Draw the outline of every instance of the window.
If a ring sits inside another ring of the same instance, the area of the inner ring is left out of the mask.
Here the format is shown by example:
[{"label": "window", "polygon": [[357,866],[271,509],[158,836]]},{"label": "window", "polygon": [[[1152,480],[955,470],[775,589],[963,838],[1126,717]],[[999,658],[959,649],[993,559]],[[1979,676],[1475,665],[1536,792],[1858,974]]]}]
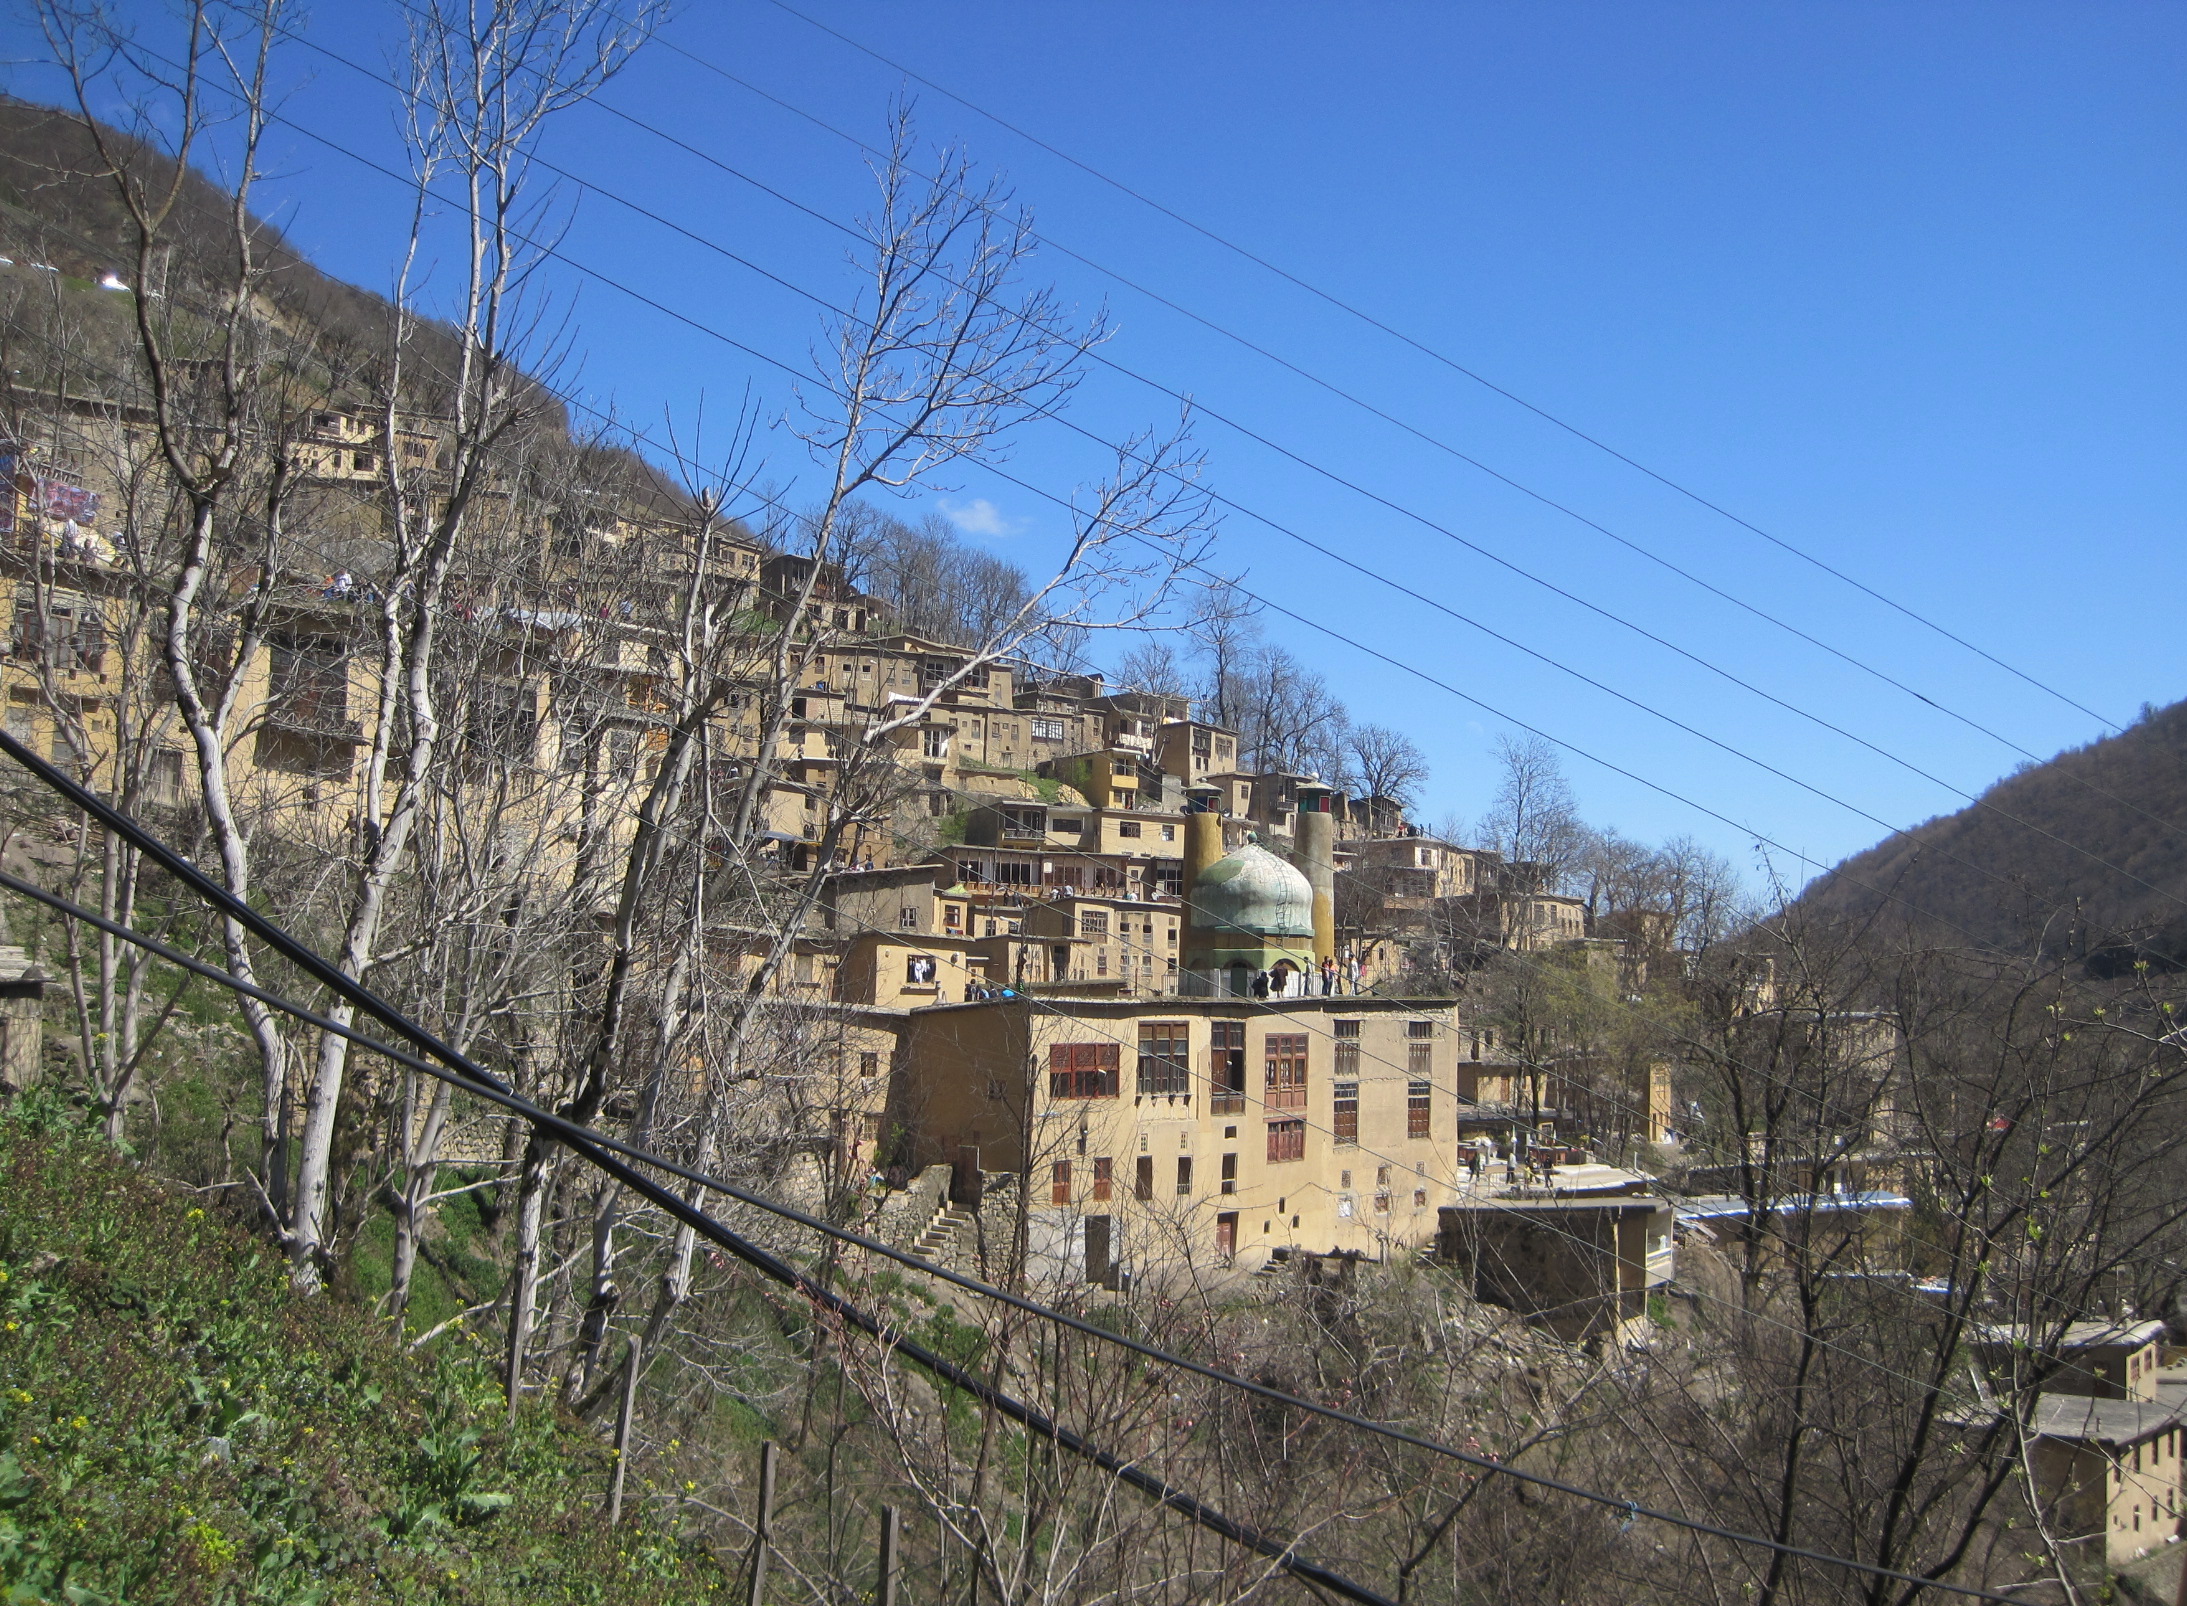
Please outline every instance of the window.
[{"label": "window", "polygon": [[1142,1023],[1138,1035],[1138,1093],[1143,1096],[1168,1096],[1189,1095],[1190,1087],[1187,1027],[1185,1022]]},{"label": "window", "polygon": [[1412,1020],[1407,1023],[1407,1034],[1410,1039],[1431,1038],[1435,1035],[1436,1023],[1431,1020]]},{"label": "window", "polygon": [[1237,1164],[1238,1156],[1234,1153],[1228,1153],[1221,1156],[1219,1189],[1222,1194],[1234,1194],[1237,1189]]},{"label": "window", "polygon": [[1335,1041],[1333,1075],[1339,1078],[1357,1079],[1359,1072],[1360,1046],[1360,1022],[1339,1020],[1333,1023]]},{"label": "window", "polygon": [[1269,1033],[1264,1037],[1265,1079],[1268,1106],[1277,1109],[1304,1109],[1306,1100],[1307,1058],[1307,1035],[1302,1033]]},{"label": "window", "polygon": [[906,956],[905,982],[906,986],[932,986],[936,984],[938,975],[938,964],[933,955],[914,955]]},{"label": "window", "polygon": [[919,923],[916,908],[912,906],[901,906],[899,912],[899,930],[914,931],[918,929]]},{"label": "window", "polygon": [[922,731],[922,755],[930,759],[940,759],[947,756],[950,731],[942,727],[928,727]]},{"label": "window", "polygon": [[1108,935],[1109,930],[1109,916],[1106,910],[1088,910],[1080,912],[1079,921],[1079,935],[1091,937]]},{"label": "window", "polygon": [[1143,1201],[1151,1201],[1154,1193],[1154,1161],[1150,1155],[1142,1155],[1136,1160],[1135,1181],[1135,1197]]},{"label": "window", "polygon": [[1413,1081],[1408,1084],[1407,1109],[1407,1138],[1425,1138],[1431,1136],[1432,1084],[1427,1081]]},{"label": "window", "polygon": [[1140,822],[1120,822],[1117,826],[1117,833],[1120,838],[1139,838],[1142,834],[1142,828]]},{"label": "window", "polygon": [[1116,1096],[1120,1057],[1119,1045],[1112,1043],[1055,1044],[1050,1047],[1050,1097],[1055,1098],[1099,1098]]},{"label": "window", "polygon": [[1245,1023],[1241,1020],[1215,1020],[1210,1023],[1209,1079],[1211,1087],[1211,1113],[1242,1113],[1245,1104],[1246,1072]]},{"label": "window", "polygon": [[1356,1145],[1358,1138],[1358,1081],[1350,1080],[1334,1082],[1333,1130],[1335,1143],[1339,1145]]},{"label": "window", "polygon": [[1267,1158],[1270,1163],[1304,1160],[1305,1124],[1303,1120],[1278,1120],[1267,1123]]},{"label": "window", "polygon": [[1161,827],[1162,839],[1166,842],[1174,842],[1176,827],[1172,824],[1165,824]]},{"label": "window", "polygon": [[1433,1044],[1429,1042],[1409,1041],[1407,1045],[1407,1069],[1409,1077],[1422,1078],[1431,1076]]},{"label": "window", "polygon": [[1054,1162],[1051,1169],[1051,1203],[1059,1206],[1070,1205],[1072,1197],[1072,1163],[1066,1160]]},{"label": "window", "polygon": [[[271,653],[270,717],[277,723],[310,730],[328,729],[347,723],[348,661],[340,646],[308,643],[291,646],[275,645]],[[472,716],[471,739],[475,746],[490,746],[500,734],[493,729],[496,714],[514,721],[514,686],[481,685]]]},{"label": "window", "polygon": [[1094,1202],[1106,1202],[1111,1199],[1112,1179],[1112,1160],[1108,1157],[1097,1157],[1093,1161],[1091,1196]]},{"label": "window", "polygon": [[1383,1191],[1376,1194],[1374,1198],[1374,1210],[1378,1213],[1387,1214],[1390,1209],[1390,1193]]},{"label": "window", "polygon": [[1176,1182],[1176,1194],[1181,1197],[1189,1197],[1193,1191],[1193,1159],[1189,1156],[1180,1156],[1177,1161]]},{"label": "window", "polygon": [[1066,723],[1060,719],[1034,717],[1030,722],[1032,739],[1036,741],[1052,741],[1059,742],[1066,739]]},{"label": "window", "polygon": [[861,1052],[860,1057],[860,1076],[871,1079],[879,1074],[879,1052]]}]

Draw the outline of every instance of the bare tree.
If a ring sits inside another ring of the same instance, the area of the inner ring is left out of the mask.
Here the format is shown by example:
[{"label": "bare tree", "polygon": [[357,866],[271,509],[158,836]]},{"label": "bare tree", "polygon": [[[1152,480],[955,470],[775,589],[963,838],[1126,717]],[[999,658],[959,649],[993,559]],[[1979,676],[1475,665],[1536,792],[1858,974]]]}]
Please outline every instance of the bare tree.
[{"label": "bare tree", "polygon": [[1409,809],[1416,804],[1430,774],[1426,759],[1416,744],[1395,729],[1372,723],[1350,723],[1345,728],[1343,742],[1348,778],[1363,796],[1388,798]]},{"label": "bare tree", "polygon": [[[598,1111],[626,1058],[637,983],[649,955],[676,955],[651,970],[649,1006],[659,1027],[646,1055],[656,1074],[689,1058],[680,1045],[703,1043],[704,1087],[682,1133],[695,1164],[714,1165],[731,1133],[765,1107],[749,1084],[766,1068],[782,1017],[772,1006],[815,912],[825,878],[861,833],[886,829],[911,784],[899,750],[942,697],[1003,659],[1027,656],[1056,633],[1143,629],[1163,615],[1178,579],[1202,554],[1205,507],[1183,431],[1125,442],[1109,475],[1074,499],[1068,545],[1050,574],[955,611],[972,632],[914,695],[862,707],[824,733],[833,778],[824,789],[791,780],[788,769],[809,738],[800,710],[817,661],[846,642],[829,592],[871,554],[876,522],[859,499],[876,489],[899,490],[992,455],[1010,432],[1063,404],[1100,329],[1069,327],[1048,293],[1017,288],[1032,244],[1024,219],[953,154],[920,179],[909,121],[899,117],[869,233],[868,287],[849,316],[830,330],[829,355],[804,398],[798,428],[828,487],[807,512],[774,531],[786,564],[767,628],[743,629],[692,594],[683,599],[670,729],[628,855],[570,1110],[583,1119]],[[523,1158],[507,1371],[512,1404],[523,1387],[535,1317],[552,1150],[536,1140]],[[620,1203],[605,1190],[598,1199],[581,1341],[590,1354],[616,1302]],[[648,1354],[691,1292],[695,1236],[680,1226],[668,1235],[655,1301],[644,1319]],[[768,811],[787,793],[809,804],[816,841],[793,863],[776,850]],[[883,557],[935,558],[934,542],[883,531]],[[907,575],[907,596],[944,597],[949,588]],[[699,761],[717,730],[729,740],[718,768]],[[714,719],[732,693],[743,706],[724,732]],[[693,837],[703,838],[709,873],[691,864]],[[709,506],[736,494],[727,481],[708,491]],[[606,1386],[571,1373],[596,1403]],[[710,962],[700,943],[721,945],[724,959]],[[749,1126],[737,1145],[751,1157]]]},{"label": "bare tree", "polygon": [[1193,676],[1176,643],[1163,637],[1149,637],[1134,645],[1116,664],[1114,678],[1121,687],[1158,696],[1189,698],[1193,695]]},{"label": "bare tree", "polygon": [[[537,382],[516,367],[526,331],[522,292],[539,250],[524,235],[535,201],[530,157],[549,119],[595,92],[622,66],[649,31],[657,9],[587,0],[497,0],[492,6],[438,4],[412,16],[408,104],[420,223],[440,186],[451,179],[463,195],[465,277],[455,371],[444,378],[448,423],[437,450],[446,478],[429,486],[405,458],[405,415],[411,402],[409,282],[423,242],[415,232],[398,287],[396,337],[379,410],[393,548],[377,624],[376,710],[353,857],[354,890],[337,962],[346,974],[361,977],[373,963],[386,903],[441,757],[432,664],[443,597],[474,500],[488,482],[491,448],[537,412]],[[306,1287],[316,1284],[336,1119],[341,1105],[349,1043],[324,1033],[305,1100],[288,1237],[297,1280]],[[347,1004],[336,1002],[332,1011],[346,1025]]]},{"label": "bare tree", "polygon": [[1514,738],[1506,736],[1498,739],[1495,761],[1502,772],[1497,792],[1478,829],[1479,846],[1501,853],[1507,862],[1541,866],[1544,879],[1543,891],[1558,891],[1578,861],[1586,840],[1571,789],[1554,748],[1538,737]]}]

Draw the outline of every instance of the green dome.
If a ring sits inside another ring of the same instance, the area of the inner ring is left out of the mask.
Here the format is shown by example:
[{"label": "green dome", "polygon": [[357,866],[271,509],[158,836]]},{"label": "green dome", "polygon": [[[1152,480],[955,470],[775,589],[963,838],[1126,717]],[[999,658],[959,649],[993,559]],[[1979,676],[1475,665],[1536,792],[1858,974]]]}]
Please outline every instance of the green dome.
[{"label": "green dome", "polygon": [[1258,843],[1250,841],[1208,867],[1190,891],[1191,919],[1205,934],[1205,940],[1217,948],[1250,946],[1249,937],[1312,937],[1313,889],[1303,873]]}]

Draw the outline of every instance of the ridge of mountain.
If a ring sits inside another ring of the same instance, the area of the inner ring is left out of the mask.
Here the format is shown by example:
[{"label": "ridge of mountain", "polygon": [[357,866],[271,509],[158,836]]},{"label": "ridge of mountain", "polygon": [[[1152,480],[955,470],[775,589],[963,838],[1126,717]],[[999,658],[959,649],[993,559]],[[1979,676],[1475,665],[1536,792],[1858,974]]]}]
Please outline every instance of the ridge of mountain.
[{"label": "ridge of mountain", "polygon": [[2150,707],[2125,731],[2023,766],[1990,787],[1974,804],[1889,837],[1819,876],[1798,899],[1801,910],[1946,942],[2087,957],[2098,970],[2144,958],[2168,968],[2187,966],[2187,700],[2161,708]]}]

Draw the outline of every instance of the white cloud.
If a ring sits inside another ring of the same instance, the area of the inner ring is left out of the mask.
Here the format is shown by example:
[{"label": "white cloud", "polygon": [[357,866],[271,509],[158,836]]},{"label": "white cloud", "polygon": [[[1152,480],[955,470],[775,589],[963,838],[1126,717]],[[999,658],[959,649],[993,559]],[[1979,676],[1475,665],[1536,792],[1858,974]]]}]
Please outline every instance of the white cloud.
[{"label": "white cloud", "polygon": [[987,498],[976,498],[961,506],[945,501],[941,503],[941,511],[959,531],[971,535],[998,537],[1014,535],[1025,529],[1024,523],[1006,518],[995,504]]}]

